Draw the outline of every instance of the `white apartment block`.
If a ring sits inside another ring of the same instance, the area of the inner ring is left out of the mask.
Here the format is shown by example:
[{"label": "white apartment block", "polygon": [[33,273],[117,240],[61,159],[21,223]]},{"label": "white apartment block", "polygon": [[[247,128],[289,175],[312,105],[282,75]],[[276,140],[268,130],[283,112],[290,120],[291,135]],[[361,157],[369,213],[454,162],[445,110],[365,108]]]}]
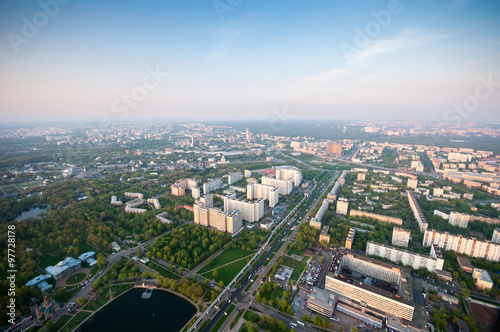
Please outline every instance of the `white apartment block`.
[{"label": "white apartment block", "polygon": [[117,196],[113,195],[111,198],[111,204],[114,205],[118,205],[116,206],[122,205],[122,201],[118,201],[117,198]]},{"label": "white apartment block", "polygon": [[449,215],[444,212],[443,212],[439,210],[434,210],[434,213],[433,214],[438,216],[445,220],[449,220]]},{"label": "white apartment block", "polygon": [[226,196],[224,199],[224,211],[229,214],[230,214],[237,210],[241,210],[242,214],[242,219],[249,222],[255,222],[259,221],[259,219],[263,217],[264,213],[264,199],[258,199],[257,201],[251,202],[242,201],[232,198]]},{"label": "white apartment block", "polygon": [[417,201],[412,192],[408,191],[407,192],[409,203],[412,209],[414,216],[418,223],[421,231],[423,231],[428,228],[428,223]]},{"label": "white apartment block", "polygon": [[403,229],[398,227],[394,227],[393,229],[392,240],[392,245],[395,245],[404,247],[408,247],[409,242],[410,238],[411,232],[410,230]]},{"label": "white apartment block", "polygon": [[135,193],[129,192],[125,192],[125,196],[128,197],[135,197],[139,199],[143,199],[143,194],[141,193]]},{"label": "white apartment block", "polygon": [[440,188],[434,188],[433,191],[433,196],[435,197],[439,197],[443,196],[444,192],[444,189]]},{"label": "white apartment block", "polygon": [[456,226],[463,228],[466,228],[470,219],[470,215],[456,212],[452,211],[453,212],[450,212],[449,218],[448,220],[451,225]]},{"label": "white apartment block", "polygon": [[286,179],[288,180],[283,180],[272,178],[265,176],[264,175],[261,179],[262,184],[278,188],[279,194],[282,195],[289,195],[293,188],[293,182],[292,178]]},{"label": "white apartment block", "polygon": [[440,259],[415,253],[409,251],[380,244],[369,241],[368,240],[366,250],[366,255],[373,255],[386,258],[393,262],[398,264],[400,263],[406,266],[410,266],[416,269],[426,268],[429,272],[435,272],[438,270],[442,270],[444,262],[443,258]]},{"label": "white apartment block", "polygon": [[203,184],[203,191],[205,195],[213,191],[220,189],[221,185],[222,187],[222,183],[221,179],[214,179]]},{"label": "white apartment block", "polygon": [[268,201],[270,207],[275,207],[279,201],[279,190],[275,187],[263,184],[253,183],[247,185],[247,199],[250,200],[261,198]]},{"label": "white apartment block", "polygon": [[213,227],[218,230],[223,232],[227,232],[232,234],[239,230],[242,226],[242,214],[240,210],[236,210],[228,214],[224,212],[217,208],[213,208],[210,203],[211,203],[211,197],[204,201],[208,204],[206,206],[203,202],[199,202],[193,205],[194,218],[194,222],[203,226],[209,227]]},{"label": "white apartment block", "polygon": [[315,216],[316,219],[321,222],[321,221],[324,216],[324,215],[328,209],[329,205],[329,203],[327,199],[324,199],[322,204],[318,211],[317,212]]},{"label": "white apartment block", "polygon": [[231,185],[242,179],[242,175],[241,172],[235,172],[233,173],[229,173],[228,176],[228,185]]},{"label": "white apartment block", "polygon": [[407,183],[407,188],[416,189],[417,189],[418,183],[418,179],[416,178],[408,178]]},{"label": "white apartment block", "polygon": [[275,167],[276,173],[276,179],[281,180],[287,180],[291,178],[292,178],[293,184],[295,186],[299,186],[303,179],[301,171],[296,167],[292,166],[278,166],[280,167]]},{"label": "white apartment block", "polygon": [[491,261],[500,261],[500,244],[491,243],[490,241],[481,241],[474,238],[466,238],[460,235],[449,234],[448,232],[442,232],[434,230],[430,230],[426,229],[424,234],[423,245],[426,248],[435,244],[440,248],[474,257],[484,258]]},{"label": "white apartment block", "polygon": [[493,243],[500,244],[500,228],[495,228],[492,236],[491,242]]},{"label": "white apartment block", "polygon": [[344,198],[340,198],[337,200],[336,213],[339,214],[347,215],[348,211],[348,200]]},{"label": "white apartment block", "polygon": [[155,198],[151,198],[147,200],[147,203],[152,204],[153,204],[153,205],[156,210],[161,209],[161,205],[158,199]]}]

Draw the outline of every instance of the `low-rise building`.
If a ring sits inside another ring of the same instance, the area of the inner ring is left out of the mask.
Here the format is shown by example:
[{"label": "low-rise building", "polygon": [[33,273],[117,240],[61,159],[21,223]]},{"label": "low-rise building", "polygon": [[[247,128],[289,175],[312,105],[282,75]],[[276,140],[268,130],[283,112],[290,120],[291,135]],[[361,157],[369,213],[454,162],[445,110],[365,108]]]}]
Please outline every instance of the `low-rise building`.
[{"label": "low-rise building", "polygon": [[336,300],[335,295],[327,290],[319,289],[321,288],[314,287],[307,301],[307,308],[318,313],[327,317],[331,317],[333,313]]},{"label": "low-rise building", "polygon": [[486,270],[474,268],[472,276],[475,282],[477,288],[481,289],[482,290],[486,290],[490,291],[493,286],[493,282],[489,274]]},{"label": "low-rise building", "polygon": [[319,237],[319,241],[321,244],[326,243],[326,245],[329,245],[330,241],[330,234],[328,233],[329,227],[330,226],[324,225],[322,229],[321,230]]}]

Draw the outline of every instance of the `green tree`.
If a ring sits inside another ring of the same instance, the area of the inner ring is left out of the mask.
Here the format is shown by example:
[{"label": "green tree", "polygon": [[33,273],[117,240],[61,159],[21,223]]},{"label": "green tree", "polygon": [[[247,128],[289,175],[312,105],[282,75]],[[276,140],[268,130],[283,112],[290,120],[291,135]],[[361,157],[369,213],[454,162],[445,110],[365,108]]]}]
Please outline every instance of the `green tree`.
[{"label": "green tree", "polygon": [[76,301],[76,302],[79,306],[83,306],[86,302],[86,299],[83,297],[79,297]]}]

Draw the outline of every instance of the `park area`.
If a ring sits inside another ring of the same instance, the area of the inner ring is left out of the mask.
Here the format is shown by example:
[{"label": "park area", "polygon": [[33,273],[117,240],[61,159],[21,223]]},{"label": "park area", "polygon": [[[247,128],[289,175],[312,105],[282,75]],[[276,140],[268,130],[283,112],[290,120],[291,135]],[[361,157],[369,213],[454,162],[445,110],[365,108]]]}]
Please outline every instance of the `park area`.
[{"label": "park area", "polygon": [[292,280],[297,281],[299,278],[302,272],[305,268],[306,267],[309,256],[304,256],[302,260],[303,261],[298,261],[289,257],[285,257],[283,264],[283,265],[291,268],[294,269],[293,274],[292,272],[291,278]]},{"label": "park area", "polygon": [[249,260],[254,253],[243,250],[239,248],[228,250],[223,252],[219,255],[209,264],[205,266],[197,273],[209,279],[214,278],[218,282],[222,281],[226,286],[246,264],[248,258]]}]

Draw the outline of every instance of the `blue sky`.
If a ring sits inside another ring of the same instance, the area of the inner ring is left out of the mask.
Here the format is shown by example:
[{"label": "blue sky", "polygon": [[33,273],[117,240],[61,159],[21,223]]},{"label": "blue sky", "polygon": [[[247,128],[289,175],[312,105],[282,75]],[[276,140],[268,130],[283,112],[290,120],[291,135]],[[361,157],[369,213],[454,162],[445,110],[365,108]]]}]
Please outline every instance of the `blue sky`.
[{"label": "blue sky", "polygon": [[[284,108],[288,117],[295,119],[342,119],[466,121],[500,122],[500,1],[436,1],[347,1],[222,0],[212,1],[86,1],[51,0],[27,1],[5,0],[0,3],[0,109],[3,121],[42,120],[93,120],[104,121],[148,119],[271,119]],[[153,71],[159,72],[157,81],[150,75]]]}]

